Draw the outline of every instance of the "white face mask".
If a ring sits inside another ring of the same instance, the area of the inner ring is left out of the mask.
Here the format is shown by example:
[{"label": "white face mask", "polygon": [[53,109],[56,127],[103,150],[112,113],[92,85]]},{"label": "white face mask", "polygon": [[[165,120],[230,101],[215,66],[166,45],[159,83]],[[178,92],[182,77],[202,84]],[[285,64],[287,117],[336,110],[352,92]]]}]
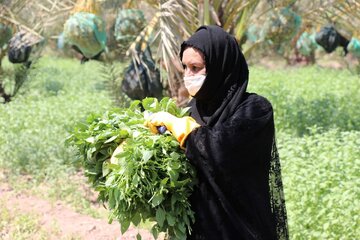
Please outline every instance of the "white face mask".
[{"label": "white face mask", "polygon": [[207,75],[200,74],[202,75],[197,75],[186,77],[183,78],[184,82],[184,84],[190,95],[193,96],[199,91],[205,80],[206,76]]}]

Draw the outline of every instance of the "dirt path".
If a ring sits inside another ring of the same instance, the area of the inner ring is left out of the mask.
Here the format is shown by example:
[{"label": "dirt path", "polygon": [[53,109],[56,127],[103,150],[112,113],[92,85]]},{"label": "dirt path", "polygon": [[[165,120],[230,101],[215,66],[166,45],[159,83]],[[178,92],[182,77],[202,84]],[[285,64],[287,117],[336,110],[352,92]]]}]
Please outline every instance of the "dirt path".
[{"label": "dirt path", "polygon": [[[73,239],[100,240],[117,240],[121,239],[126,240],[135,239],[138,232],[138,230],[133,228],[128,230],[124,235],[121,235],[120,230],[120,226],[118,222],[114,222],[110,224],[105,220],[92,218],[92,217],[75,212],[61,202],[56,202],[53,204],[37,197],[31,196],[21,193],[19,194],[14,192],[11,187],[5,184],[0,184],[0,200],[6,204],[0,208],[8,209],[10,211],[34,214],[39,217],[39,218],[44,230],[50,235],[50,239]],[[154,239],[148,231],[144,230],[139,230],[143,240],[152,240]]]}]

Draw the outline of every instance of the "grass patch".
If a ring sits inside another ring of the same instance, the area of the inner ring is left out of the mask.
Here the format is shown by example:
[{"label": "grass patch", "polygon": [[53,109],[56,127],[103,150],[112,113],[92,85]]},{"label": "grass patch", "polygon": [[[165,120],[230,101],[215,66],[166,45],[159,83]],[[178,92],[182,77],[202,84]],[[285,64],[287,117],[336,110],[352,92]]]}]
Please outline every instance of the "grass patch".
[{"label": "grass patch", "polygon": [[301,136],[309,133],[308,128],[315,126],[321,127],[321,131],[326,131],[335,128],[346,131],[360,130],[360,90],[360,84],[359,77],[345,70],[342,71],[338,70],[324,69],[315,67],[297,68],[291,68],[275,71],[262,68],[254,67],[250,69],[250,75],[249,90],[256,92],[266,97],[272,102],[275,112],[275,116],[276,126],[278,131],[284,131]]},{"label": "grass patch", "polygon": [[11,212],[7,207],[3,207],[7,205],[3,202],[0,202],[2,207],[0,213],[0,239],[7,240],[13,239],[22,240],[34,239],[35,240],[45,240],[49,237],[48,233],[41,228],[41,223],[38,216],[34,214],[28,214],[22,213],[17,210],[12,209]]},{"label": "grass patch", "polygon": [[[33,189],[46,188],[47,190],[45,194],[40,191],[40,195],[56,200],[62,200],[70,204],[80,212],[85,212],[96,217],[100,216],[89,207],[92,203],[88,198],[84,197],[84,192],[77,190],[87,183],[83,180],[70,182],[77,174],[76,166],[71,163],[76,158],[73,149],[65,147],[64,142],[70,128],[78,121],[94,111],[101,112],[110,107],[112,102],[103,80],[98,73],[101,67],[99,63],[92,62],[82,65],[77,61],[66,59],[42,58],[38,63],[35,70],[28,76],[28,80],[19,93],[10,103],[0,105],[0,156],[0,167],[8,171],[9,180],[15,189]],[[26,176],[26,181],[19,181],[18,176]]]},{"label": "grass patch", "polygon": [[326,132],[322,132],[316,128],[312,128],[309,135],[297,138],[287,134],[281,134],[278,139],[278,146],[282,164],[284,189],[286,198],[291,239],[356,239],[360,234],[359,228],[360,220],[359,215],[360,207],[359,194],[360,190],[358,182],[360,178],[360,131],[354,131],[347,132],[334,129]]}]

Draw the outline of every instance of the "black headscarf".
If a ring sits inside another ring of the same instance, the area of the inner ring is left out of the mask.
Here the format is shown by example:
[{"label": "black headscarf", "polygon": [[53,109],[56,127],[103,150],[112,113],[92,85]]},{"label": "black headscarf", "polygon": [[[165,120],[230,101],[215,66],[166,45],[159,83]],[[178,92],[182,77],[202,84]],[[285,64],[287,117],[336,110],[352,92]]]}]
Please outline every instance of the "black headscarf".
[{"label": "black headscarf", "polygon": [[[182,59],[183,52],[188,46],[193,47],[201,51],[205,57],[207,76],[202,87],[194,97],[196,100],[196,108],[194,114],[199,114],[201,122],[209,125],[213,125],[218,121],[223,121],[228,115],[232,113],[242,100],[247,87],[249,73],[247,64],[243,55],[239,49],[236,39],[232,36],[228,34],[221,28],[217,26],[202,26],[197,30],[195,34],[181,45],[180,58]],[[231,100],[231,105],[228,104]]]},{"label": "black headscarf", "polygon": [[186,47],[193,47],[202,52],[205,58],[207,76],[203,85],[190,103],[191,116],[202,126],[193,131],[188,137],[186,143],[186,156],[193,164],[197,168],[199,183],[190,200],[195,214],[195,222],[190,239],[288,239],[286,215],[279,161],[275,145],[273,111],[270,103],[264,97],[246,92],[249,73],[246,61],[235,39],[221,28],[217,26],[202,26],[186,41],[181,46],[180,59]]}]

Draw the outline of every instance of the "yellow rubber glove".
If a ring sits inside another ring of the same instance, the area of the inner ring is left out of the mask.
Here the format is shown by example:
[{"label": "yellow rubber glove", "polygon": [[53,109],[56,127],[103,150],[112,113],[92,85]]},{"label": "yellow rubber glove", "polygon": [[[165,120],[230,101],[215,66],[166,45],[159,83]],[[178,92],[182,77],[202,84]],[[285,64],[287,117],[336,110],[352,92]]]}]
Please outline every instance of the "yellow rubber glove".
[{"label": "yellow rubber glove", "polygon": [[165,126],[179,142],[181,147],[183,148],[186,139],[189,134],[196,128],[200,126],[193,118],[188,116],[186,117],[179,118],[169,113],[165,112],[159,112],[151,115],[147,121],[146,121],[145,125],[148,126],[153,133],[158,133],[157,127],[160,126]]}]

